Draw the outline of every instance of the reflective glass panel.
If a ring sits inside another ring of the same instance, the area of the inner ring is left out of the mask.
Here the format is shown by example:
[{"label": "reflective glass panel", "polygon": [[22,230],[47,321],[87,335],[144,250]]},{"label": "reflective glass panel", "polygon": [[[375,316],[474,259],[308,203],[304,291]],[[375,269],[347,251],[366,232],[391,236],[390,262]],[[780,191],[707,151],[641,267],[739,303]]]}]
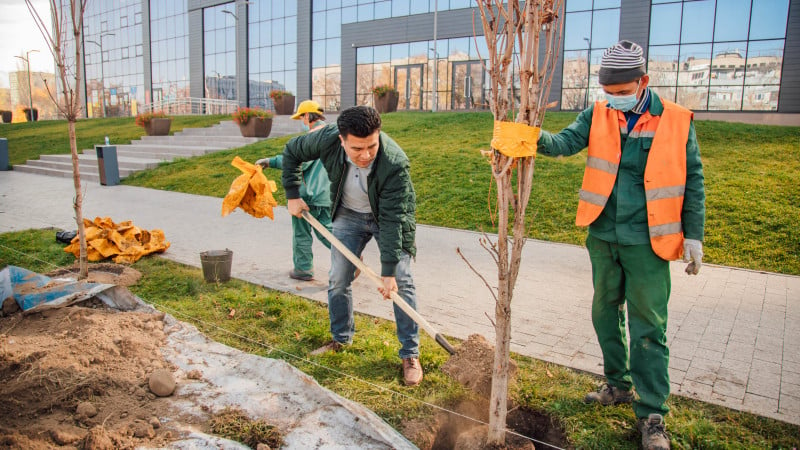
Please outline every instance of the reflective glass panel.
[{"label": "reflective glass panel", "polygon": [[714,13],[715,7],[714,0],[699,1],[685,2],[683,6],[683,16],[681,30],[681,43],[691,43],[710,42],[712,39],[712,34],[714,22]]},{"label": "reflective glass panel", "polygon": [[782,65],[782,57],[784,50],[784,40],[775,40],[771,41],[758,41],[750,42],[747,54],[747,60],[745,82],[746,85],[772,84],[776,85],[780,84]]},{"label": "reflective glass panel", "polygon": [[648,53],[648,62],[647,71],[650,77],[650,86],[677,86],[678,58],[679,46],[673,45],[671,46],[650,46]]},{"label": "reflective glass panel", "polygon": [[714,41],[726,41],[743,40],[747,39],[750,13],[750,6],[751,0],[726,0],[724,7],[717,8],[714,30]]},{"label": "reflective glass panel", "polygon": [[678,86],[708,86],[710,74],[711,50],[711,44],[691,44],[680,46],[680,59],[678,75]]},{"label": "reflective glass panel", "polygon": [[[744,81],[747,43],[745,42],[727,42],[714,44],[713,55],[711,67],[711,85],[742,85]],[[710,97],[713,101],[714,96]],[[710,101],[710,107],[713,102]]]},{"label": "reflective glass panel", "polygon": [[789,0],[757,0],[753,1],[750,30],[750,39],[783,39],[786,35],[786,29],[788,12]]},{"label": "reflective glass panel", "polygon": [[588,61],[589,55],[588,50],[579,50],[575,51],[564,51],[563,62],[562,87],[566,89],[569,88],[583,88],[584,90],[588,87],[589,71],[589,65]]},{"label": "reflective glass panel", "polygon": [[588,48],[591,37],[590,30],[592,30],[592,17],[591,12],[579,12],[577,13],[567,13],[566,18],[564,36],[564,49],[569,50],[584,49]]},{"label": "reflective glass panel", "polygon": [[708,110],[740,110],[742,105],[742,100],[743,88],[741,85],[735,86],[731,85],[727,86],[723,85],[712,85],[709,93],[708,106]]},{"label": "reflective glass panel", "polygon": [[607,48],[619,41],[619,33],[620,9],[609,9],[607,10],[593,11],[592,27],[591,48]]},{"label": "reflective glass panel", "polygon": [[679,87],[677,91],[677,103],[687,108],[694,110],[706,110],[708,102],[708,87]]},{"label": "reflective glass panel", "polygon": [[678,44],[680,39],[681,16],[682,6],[681,2],[662,5],[654,5],[652,8],[650,24],[650,45]]},{"label": "reflective glass panel", "polygon": [[744,86],[743,103],[742,109],[747,110],[776,111],[778,106],[779,86],[775,85],[766,85],[762,86]]},{"label": "reflective glass panel", "polygon": [[566,0],[566,12],[577,11],[590,11],[592,8],[592,0]]}]

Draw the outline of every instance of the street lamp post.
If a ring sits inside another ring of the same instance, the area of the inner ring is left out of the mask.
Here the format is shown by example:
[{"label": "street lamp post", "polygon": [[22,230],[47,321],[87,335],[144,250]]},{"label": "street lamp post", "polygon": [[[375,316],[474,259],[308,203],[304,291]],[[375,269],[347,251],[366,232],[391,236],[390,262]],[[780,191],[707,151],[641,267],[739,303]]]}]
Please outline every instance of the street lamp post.
[{"label": "street lamp post", "polygon": [[16,56],[16,57],[25,61],[26,63],[28,80],[29,88],[29,108],[30,120],[32,121],[34,120],[34,116],[32,98],[32,84],[30,68],[29,54],[33,52],[39,52],[38,50],[34,49],[26,52],[26,56],[24,58],[21,56]]},{"label": "street lamp post", "polygon": [[102,33],[99,37],[99,43],[90,39],[85,41],[99,46],[100,50],[100,60],[101,94],[101,107],[103,118],[107,116],[106,112],[105,97],[104,73],[103,66],[103,53],[102,38],[106,36],[115,36],[115,33]]},{"label": "street lamp post", "polygon": [[432,108],[432,112],[436,112],[438,104],[438,62],[437,43],[438,35],[437,37],[438,14],[438,0],[434,0],[434,12],[433,43],[434,61],[432,91],[433,89]]}]

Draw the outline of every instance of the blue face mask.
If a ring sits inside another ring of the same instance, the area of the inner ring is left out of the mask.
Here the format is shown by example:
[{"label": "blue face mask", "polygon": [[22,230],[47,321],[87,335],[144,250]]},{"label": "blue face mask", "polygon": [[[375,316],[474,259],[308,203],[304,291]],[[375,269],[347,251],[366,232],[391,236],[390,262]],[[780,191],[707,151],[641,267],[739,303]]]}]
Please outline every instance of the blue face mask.
[{"label": "blue face mask", "polygon": [[623,112],[627,112],[631,110],[638,102],[638,93],[639,87],[641,80],[638,81],[636,90],[633,94],[627,95],[620,95],[618,96],[605,93],[606,98],[608,101],[608,105],[610,108],[618,110]]},{"label": "blue face mask", "polygon": [[304,123],[300,125],[303,132],[307,132],[310,131],[310,127]]}]

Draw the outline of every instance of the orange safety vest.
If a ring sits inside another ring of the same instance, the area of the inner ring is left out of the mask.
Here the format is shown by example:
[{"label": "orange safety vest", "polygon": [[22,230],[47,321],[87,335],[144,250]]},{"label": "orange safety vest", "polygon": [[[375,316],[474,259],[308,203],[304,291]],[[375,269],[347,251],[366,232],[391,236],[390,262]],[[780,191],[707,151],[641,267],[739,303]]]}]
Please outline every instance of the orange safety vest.
[{"label": "orange safety vest", "polygon": [[[639,135],[654,136],[645,169],[644,178],[650,240],[654,253],[667,261],[681,258],[683,253],[683,231],[681,216],[686,180],[686,146],[693,112],[676,104],[662,99],[664,110],[662,116],[651,116],[649,111],[643,115],[633,132]],[[621,158],[621,135],[627,128],[627,120],[622,112],[608,108],[605,102],[597,102],[594,107],[589,139],[587,162],[580,194],[576,222],[577,226],[588,226],[598,217],[604,208],[613,189]]]}]

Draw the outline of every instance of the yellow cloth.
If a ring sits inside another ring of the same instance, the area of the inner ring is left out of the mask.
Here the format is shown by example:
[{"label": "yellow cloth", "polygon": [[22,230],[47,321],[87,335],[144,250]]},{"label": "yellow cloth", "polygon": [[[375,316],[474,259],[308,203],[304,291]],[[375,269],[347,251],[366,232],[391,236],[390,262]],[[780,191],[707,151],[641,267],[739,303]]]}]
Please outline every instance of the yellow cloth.
[{"label": "yellow cloth", "polygon": [[[93,262],[112,257],[115,263],[132,264],[143,256],[153,253],[165,251],[171,244],[165,240],[163,230],[155,229],[149,231],[141,229],[133,225],[131,221],[126,221],[116,224],[108,217],[102,218],[96,217],[93,222],[84,218],[84,224],[87,247],[87,259]],[[79,239],[77,235],[64,250],[78,257],[80,256],[80,244]]]},{"label": "yellow cloth", "polygon": [[521,123],[501,121],[494,121],[493,137],[491,143],[491,147],[507,156],[517,158],[533,156],[535,157],[540,130],[540,127],[534,127]]},{"label": "yellow cloth", "polygon": [[236,156],[231,164],[244,173],[235,179],[223,201],[222,210],[222,217],[230,214],[237,206],[256,218],[268,217],[274,220],[273,207],[278,205],[272,195],[277,189],[276,183],[266,178],[262,171],[261,166],[249,163]]}]

